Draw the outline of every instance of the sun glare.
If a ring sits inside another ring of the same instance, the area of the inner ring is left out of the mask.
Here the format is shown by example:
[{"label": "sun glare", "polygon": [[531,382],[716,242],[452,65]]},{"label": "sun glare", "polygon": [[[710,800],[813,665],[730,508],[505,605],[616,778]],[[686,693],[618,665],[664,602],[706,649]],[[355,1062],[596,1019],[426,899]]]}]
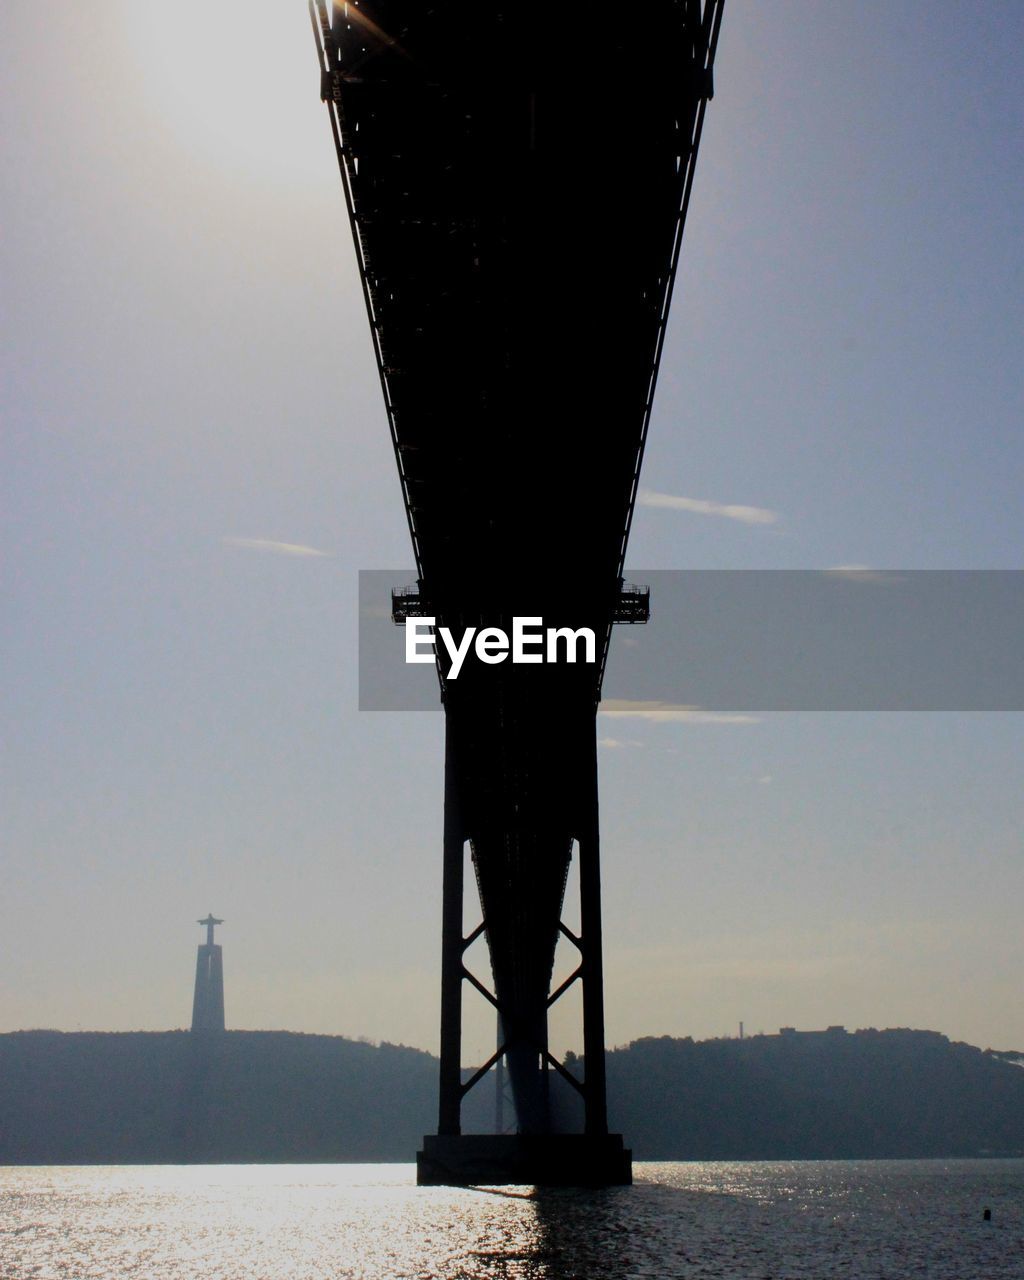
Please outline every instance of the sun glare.
[{"label": "sun glare", "polygon": [[293,0],[251,0],[244,4],[218,4],[203,0],[177,0],[167,5],[137,4],[126,7],[127,46],[155,118],[196,158],[204,158],[219,167],[271,185],[323,184],[328,128],[325,112],[319,101],[319,71],[306,6]]}]

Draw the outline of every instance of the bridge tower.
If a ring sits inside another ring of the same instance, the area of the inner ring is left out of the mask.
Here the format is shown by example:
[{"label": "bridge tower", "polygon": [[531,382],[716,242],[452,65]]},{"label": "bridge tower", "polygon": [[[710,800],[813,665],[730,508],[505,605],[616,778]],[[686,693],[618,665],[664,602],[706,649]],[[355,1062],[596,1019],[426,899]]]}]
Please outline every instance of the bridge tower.
[{"label": "bridge tower", "polygon": [[[426,615],[457,632],[470,625],[511,629],[514,617],[542,617],[547,626],[591,627],[600,642],[595,665],[465,665],[456,681],[438,667],[445,722],[440,1103],[437,1133],[427,1137],[417,1163],[420,1182],[610,1184],[630,1181],[630,1155],[606,1121],[596,715],[612,624],[647,620],[647,593],[624,586],[625,555],[721,20],[722,0],[650,0],[632,7],[604,0],[582,5],[529,6],[507,0],[309,0],[321,75],[416,563],[417,585],[392,601],[395,621]],[[501,1061],[507,1068],[518,1133],[462,1134],[461,1099]],[[503,1036],[494,1056],[465,1079],[461,1061],[461,1006],[467,986],[496,1008]],[[555,1060],[548,1045],[548,1008],[577,982],[582,988],[582,1068]],[[481,923],[463,934],[464,865],[467,847],[479,894]],[[571,859],[578,859],[581,929],[576,935],[562,921]],[[582,1098],[583,1132],[568,1132],[552,1100],[562,1087]],[[566,982],[552,991],[555,946],[562,936],[576,949],[578,965]],[[482,933],[488,942],[490,982],[466,968],[466,951]]]}]

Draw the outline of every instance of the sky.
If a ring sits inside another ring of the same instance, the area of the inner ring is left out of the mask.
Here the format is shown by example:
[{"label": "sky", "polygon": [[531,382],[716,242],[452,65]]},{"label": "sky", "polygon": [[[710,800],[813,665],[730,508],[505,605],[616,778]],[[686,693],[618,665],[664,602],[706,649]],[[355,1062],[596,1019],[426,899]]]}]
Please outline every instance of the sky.
[{"label": "sky", "polygon": [[[191,0],[160,6],[109,0],[57,8],[10,0],[0,15],[3,123],[3,833],[0,1028],[157,1029],[188,1025],[198,917],[221,915],[228,1025],[362,1036],[437,1050],[439,969],[442,716],[357,710],[356,593],[359,569],[404,569],[412,558],[307,16],[301,0],[232,7]],[[1020,568],[1022,543],[1022,7],[1012,4],[728,1],[628,558],[630,573],[673,568]],[[601,717],[601,788],[608,1044],[653,1034],[705,1036],[831,1025],[928,1027],[985,1047],[1023,1047],[1024,723],[1018,713],[796,713],[703,715]],[[467,1000],[465,1061],[480,1061],[493,1045],[493,1015]],[[554,1026],[554,1047],[580,1047],[567,1020]]]}]

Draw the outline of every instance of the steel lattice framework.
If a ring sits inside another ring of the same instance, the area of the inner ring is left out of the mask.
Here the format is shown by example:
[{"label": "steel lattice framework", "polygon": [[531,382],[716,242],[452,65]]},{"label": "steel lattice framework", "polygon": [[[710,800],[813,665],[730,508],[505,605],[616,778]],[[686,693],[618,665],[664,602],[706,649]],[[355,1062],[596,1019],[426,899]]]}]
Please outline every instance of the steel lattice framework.
[{"label": "steel lattice framework", "polygon": [[[641,7],[612,4],[526,6],[494,0],[369,0],[332,6],[309,0],[327,102],[417,567],[417,591],[395,599],[396,618],[428,610],[446,625],[504,624],[517,614],[542,615],[552,624],[592,625],[607,648],[612,622],[645,620],[646,595],[623,586],[624,560],[721,21],[721,0],[647,0]],[[440,1140],[421,1166],[423,1179],[459,1180],[460,1102],[468,1086],[460,1072],[461,994],[467,979],[498,1009],[503,1041],[479,1077],[500,1059],[507,1062],[519,1129],[537,1158],[515,1168],[557,1181],[580,1178],[538,1141],[550,1134],[549,1067],[583,1094],[591,1155],[606,1138],[595,717],[604,661],[595,666],[467,669],[442,691],[446,715],[445,827]],[[570,982],[582,981],[585,1077],[579,1080],[547,1052],[547,1021],[555,946],[561,932],[581,956]],[[469,841],[483,910],[479,930],[462,937],[463,849]],[[573,849],[580,856],[581,934],[571,935],[560,918]],[[462,963],[466,948],[482,930],[489,941],[493,983],[488,987]],[[629,1174],[620,1154],[589,1180],[616,1181]]]}]

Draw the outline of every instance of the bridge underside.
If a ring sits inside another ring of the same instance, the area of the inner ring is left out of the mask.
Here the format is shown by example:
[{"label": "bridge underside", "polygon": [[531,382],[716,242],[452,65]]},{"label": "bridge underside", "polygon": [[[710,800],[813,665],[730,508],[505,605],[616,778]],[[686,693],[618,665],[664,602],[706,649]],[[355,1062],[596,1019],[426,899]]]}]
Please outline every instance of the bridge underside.
[{"label": "bridge underside", "polygon": [[[544,616],[546,624],[591,625],[606,649],[619,598],[626,545],[720,19],[719,0],[649,0],[643,5],[531,6],[483,0],[371,0],[333,7],[311,0],[322,71],[415,555],[424,610],[452,629],[484,623],[508,628],[512,615]],[[461,1127],[460,1012],[463,982],[462,865],[467,840],[473,857],[494,981],[483,993],[498,1010],[520,1134],[536,1143],[554,1128],[549,1102],[551,1070],[583,1093],[587,1135],[604,1144],[605,1118],[595,722],[603,661],[594,666],[468,668],[443,689],[446,714],[445,890],[440,1136],[448,1156]],[[579,855],[582,923],[578,979],[583,985],[585,1078],[575,1081],[547,1052],[547,1012],[568,867],[574,846]],[[622,1158],[613,1155],[604,1182],[622,1181]],[[521,1142],[508,1170],[524,1172]]]}]

